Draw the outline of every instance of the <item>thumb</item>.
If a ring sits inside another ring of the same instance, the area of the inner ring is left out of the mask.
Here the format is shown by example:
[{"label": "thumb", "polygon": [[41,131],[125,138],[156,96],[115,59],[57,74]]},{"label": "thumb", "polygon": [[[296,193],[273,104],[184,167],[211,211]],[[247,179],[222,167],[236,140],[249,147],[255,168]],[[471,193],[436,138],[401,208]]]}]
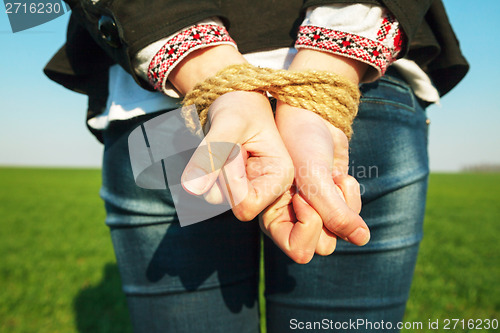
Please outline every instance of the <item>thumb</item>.
[{"label": "thumb", "polygon": [[200,144],[195,151],[183,172],[181,179],[181,184],[186,191],[194,195],[200,195],[205,193],[213,186],[217,179],[222,168],[228,159],[235,145],[234,143],[226,142],[213,142],[209,133]]},{"label": "thumb", "polygon": [[[200,195],[209,191],[213,186],[217,180],[222,168],[229,158],[234,158],[237,154],[232,149],[239,150],[235,145],[241,141],[241,127],[237,125],[241,122],[234,123],[233,116],[234,112],[227,112],[233,104],[227,102],[227,98],[230,102],[234,95],[225,94],[217,99],[210,107],[209,112],[210,116],[210,129],[203,140],[193,154],[185,169],[181,178],[181,183],[185,190],[190,193],[196,195]],[[217,193],[217,196],[222,196],[222,193]],[[214,192],[220,192],[218,188]]]}]

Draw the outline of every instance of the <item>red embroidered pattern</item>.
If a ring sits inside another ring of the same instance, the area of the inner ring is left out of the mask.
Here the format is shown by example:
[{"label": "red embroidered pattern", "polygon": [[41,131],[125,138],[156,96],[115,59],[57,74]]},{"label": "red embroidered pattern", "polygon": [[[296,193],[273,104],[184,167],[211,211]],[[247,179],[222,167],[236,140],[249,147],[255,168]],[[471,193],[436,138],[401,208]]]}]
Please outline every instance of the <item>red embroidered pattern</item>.
[{"label": "red embroidered pattern", "polygon": [[403,34],[401,29],[399,29],[399,22],[390,13],[386,11],[384,15],[382,23],[380,28],[377,34],[377,41],[383,43],[391,49],[392,53],[392,60],[394,60],[402,49],[403,41]]},{"label": "red embroidered pattern", "polygon": [[375,41],[356,35],[334,30],[312,26],[301,26],[295,46],[298,48],[310,48],[337,54],[356,59],[374,66],[384,73],[391,58],[391,53],[389,49],[381,44]]},{"label": "red embroidered pattern", "polygon": [[195,50],[209,45],[226,44],[232,44],[236,47],[236,44],[230,36],[225,28],[217,25],[210,24],[208,25],[196,25],[179,33],[167,41],[165,45],[156,53],[149,65],[148,72],[148,77],[150,82],[156,90],[162,90],[163,85],[166,78],[175,65],[183,59],[188,54]]},{"label": "red embroidered pattern", "polygon": [[394,61],[402,46],[402,33],[396,20],[388,14],[383,17],[382,24],[377,34],[377,39],[373,40],[368,38],[357,35],[331,29],[308,25],[300,27],[297,39],[295,45],[296,48],[309,48],[337,54],[356,59],[374,66],[383,74],[384,74],[388,66]]}]

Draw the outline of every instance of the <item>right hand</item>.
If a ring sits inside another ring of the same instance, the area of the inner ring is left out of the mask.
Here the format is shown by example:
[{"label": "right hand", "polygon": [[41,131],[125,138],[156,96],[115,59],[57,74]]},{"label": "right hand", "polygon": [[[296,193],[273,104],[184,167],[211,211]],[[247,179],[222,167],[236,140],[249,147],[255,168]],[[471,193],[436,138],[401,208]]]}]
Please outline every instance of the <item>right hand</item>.
[{"label": "right hand", "polygon": [[298,263],[308,263],[315,253],[322,255],[331,254],[335,249],[337,236],[357,245],[365,245],[369,239],[369,230],[359,213],[361,209],[361,202],[359,185],[355,179],[347,174],[348,168],[348,140],[344,133],[327,122],[311,111],[290,106],[280,102],[276,114],[276,121],[281,135],[293,161],[295,169],[295,183],[298,191],[288,191],[276,201],[261,216],[261,227],[287,255]]}]

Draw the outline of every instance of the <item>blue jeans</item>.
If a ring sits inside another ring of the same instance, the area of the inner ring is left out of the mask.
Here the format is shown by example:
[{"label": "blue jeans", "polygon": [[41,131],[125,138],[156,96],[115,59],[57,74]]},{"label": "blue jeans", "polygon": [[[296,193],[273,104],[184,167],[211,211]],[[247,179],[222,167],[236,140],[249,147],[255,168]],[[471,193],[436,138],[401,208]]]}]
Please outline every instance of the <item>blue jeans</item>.
[{"label": "blue jeans", "polygon": [[[402,79],[393,73],[374,83],[360,86],[363,96],[350,145],[350,173],[360,181],[363,203],[362,216],[371,229],[372,239],[365,247],[357,247],[340,240],[334,254],[324,257],[317,256],[307,265],[296,264],[287,257],[268,239],[264,240],[266,314],[269,333],[288,332],[310,327],[309,332],[327,328],[338,331],[384,332],[380,325],[396,327],[403,318],[422,232],[428,173],[426,110]],[[126,121],[113,123],[104,134],[105,146],[101,195],[105,202],[109,227],[135,332],[259,332],[258,293],[260,249],[260,230],[257,222],[238,222],[229,211],[204,222],[180,228],[169,190],[148,190],[137,187],[132,175],[127,146],[128,133],[155,114]]]}]

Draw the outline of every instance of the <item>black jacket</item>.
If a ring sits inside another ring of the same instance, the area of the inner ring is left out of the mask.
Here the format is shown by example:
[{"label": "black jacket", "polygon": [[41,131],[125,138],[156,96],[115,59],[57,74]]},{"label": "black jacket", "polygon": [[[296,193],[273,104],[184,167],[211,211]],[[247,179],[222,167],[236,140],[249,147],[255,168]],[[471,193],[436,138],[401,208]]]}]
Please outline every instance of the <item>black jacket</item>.
[{"label": "black jacket", "polygon": [[65,0],[72,8],[66,43],[49,62],[44,71],[49,78],[72,90],[89,95],[89,118],[101,113],[105,108],[108,91],[108,67],[118,62],[144,88],[151,89],[151,85],[135,75],[130,62],[140,50],[151,43],[206,18],[217,16],[223,20],[232,38],[237,42],[240,52],[245,53],[264,49],[293,46],[298,28],[302,21],[305,9],[311,6],[335,3],[370,3],[386,6],[400,22],[407,38],[403,54],[417,62],[431,78],[442,96],[453,88],[466,74],[468,65],[459,48],[459,44],[450,25],[441,0],[365,0],[361,1],[347,0],[180,0]]}]

